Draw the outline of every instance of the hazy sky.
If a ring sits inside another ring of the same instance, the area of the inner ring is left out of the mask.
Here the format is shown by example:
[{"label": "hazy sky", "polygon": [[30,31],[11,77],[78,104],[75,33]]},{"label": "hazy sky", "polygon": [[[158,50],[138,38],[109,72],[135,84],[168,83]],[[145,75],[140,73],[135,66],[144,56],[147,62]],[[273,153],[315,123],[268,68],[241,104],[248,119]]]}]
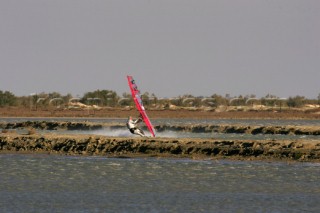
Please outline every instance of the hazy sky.
[{"label": "hazy sky", "polygon": [[81,96],[86,92],[98,89],[115,90],[120,96],[124,92],[129,92],[126,77],[127,73],[133,75],[142,93],[146,92],[153,93],[158,97],[173,97],[186,94],[209,96],[215,93],[224,95],[228,93],[232,96],[255,94],[259,97],[271,94],[283,97],[301,95],[316,99],[320,91],[320,0],[134,0],[0,0],[0,90],[8,90],[17,95],[27,95],[31,93],[50,92],[56,91],[64,95],[68,93]]}]

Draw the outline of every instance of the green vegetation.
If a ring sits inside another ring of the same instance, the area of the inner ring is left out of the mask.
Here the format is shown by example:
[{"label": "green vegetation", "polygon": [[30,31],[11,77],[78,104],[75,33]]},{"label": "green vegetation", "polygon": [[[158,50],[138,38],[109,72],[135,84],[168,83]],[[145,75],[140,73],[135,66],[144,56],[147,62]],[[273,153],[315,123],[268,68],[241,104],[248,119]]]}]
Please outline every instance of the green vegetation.
[{"label": "green vegetation", "polygon": [[17,97],[13,94],[11,92],[7,91],[4,92],[0,90],[0,105],[1,107],[6,106],[12,106],[16,105],[17,101]]},{"label": "green vegetation", "polygon": [[289,99],[287,101],[287,105],[290,107],[302,107],[304,105],[305,99],[303,96],[297,96],[293,97],[289,97]]},{"label": "green vegetation", "polygon": [[[305,97],[301,96],[290,97],[286,99],[282,99],[274,95],[269,94],[262,98],[258,98],[254,95],[232,97],[228,94],[224,96],[214,94],[209,97],[196,97],[189,94],[173,98],[158,98],[155,94],[143,93],[142,97],[145,107],[157,107],[161,106],[163,109],[174,107],[207,107],[216,108],[220,106],[228,106],[239,107],[243,106],[254,107],[252,106],[261,107],[279,107],[280,109],[289,108],[300,108],[308,105],[312,105],[315,107],[319,107],[320,99],[320,94],[314,99],[306,99]],[[62,95],[56,92],[48,93],[42,93],[26,96],[17,97],[12,93],[8,91],[0,91],[0,107],[10,107],[8,106],[22,107],[34,109],[46,109],[51,107],[58,108],[66,108],[73,104],[79,103],[84,106],[107,107],[122,107],[133,106],[133,101],[130,93],[125,93],[120,96],[114,91],[110,90],[97,90],[85,93],[83,97],[75,98],[70,94]]]},{"label": "green vegetation", "polygon": [[109,90],[95,90],[97,91],[89,92],[85,93],[83,97],[82,99],[81,97],[81,102],[86,104],[89,105],[94,105],[111,106],[113,107],[117,105],[117,100],[118,102],[119,98],[116,92]]}]

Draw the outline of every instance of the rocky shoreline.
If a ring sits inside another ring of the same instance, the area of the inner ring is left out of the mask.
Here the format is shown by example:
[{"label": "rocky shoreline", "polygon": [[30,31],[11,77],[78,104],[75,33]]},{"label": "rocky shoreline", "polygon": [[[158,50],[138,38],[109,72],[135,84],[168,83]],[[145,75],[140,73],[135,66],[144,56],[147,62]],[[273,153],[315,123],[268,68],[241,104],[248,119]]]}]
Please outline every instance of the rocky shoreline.
[{"label": "rocky shoreline", "polygon": [[0,136],[0,153],[42,153],[72,155],[94,155],[110,157],[171,157],[201,159],[221,159],[244,160],[280,160],[310,162],[320,162],[320,140],[296,140],[292,141],[288,140],[226,140],[204,139],[194,139],[186,138],[182,139],[156,138],[142,138],[138,137],[128,138],[99,136],[85,135],[67,135],[47,134],[21,135],[14,133],[2,133]]},{"label": "rocky shoreline", "polygon": [[[176,125],[164,124],[162,125],[156,125],[155,128],[157,132],[170,131],[177,131],[199,133],[223,133],[246,134],[250,134],[254,135],[259,134],[270,134],[293,135],[320,135],[320,126],[296,126],[292,125],[282,126],[275,126],[241,125],[228,125],[224,124],[220,125],[204,124],[182,125]],[[33,128],[43,130],[57,130],[61,129],[66,130],[95,130],[102,129],[107,127],[111,129],[121,129],[126,128],[124,124],[97,123],[91,122],[67,122],[45,121],[27,121],[25,122],[0,123],[0,129],[10,129],[29,128]]]},{"label": "rocky shoreline", "polygon": [[46,121],[27,121],[23,122],[0,122],[0,128],[3,129],[10,129],[29,128],[33,128],[43,130],[57,130],[61,129],[68,130],[93,130],[102,129],[103,125],[98,123],[90,122],[66,122]]}]

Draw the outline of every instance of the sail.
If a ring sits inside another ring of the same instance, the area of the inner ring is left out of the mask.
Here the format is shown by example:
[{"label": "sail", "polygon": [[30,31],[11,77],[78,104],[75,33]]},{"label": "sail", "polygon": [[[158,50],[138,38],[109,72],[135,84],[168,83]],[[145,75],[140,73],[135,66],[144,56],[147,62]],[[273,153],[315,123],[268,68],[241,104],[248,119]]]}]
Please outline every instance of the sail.
[{"label": "sail", "polygon": [[155,137],[155,131],[153,126],[150,120],[147,115],[144,107],[142,101],[140,93],[136,84],[132,76],[127,76],[128,82],[131,92],[133,99],[135,103],[136,107],[140,113],[143,120],[153,137]]}]

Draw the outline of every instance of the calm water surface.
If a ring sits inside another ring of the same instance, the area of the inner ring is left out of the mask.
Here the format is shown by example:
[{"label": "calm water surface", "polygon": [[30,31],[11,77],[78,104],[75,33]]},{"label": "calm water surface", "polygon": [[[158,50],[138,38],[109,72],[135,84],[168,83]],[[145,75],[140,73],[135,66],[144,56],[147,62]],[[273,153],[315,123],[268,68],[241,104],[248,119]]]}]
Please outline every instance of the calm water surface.
[{"label": "calm water surface", "polygon": [[221,161],[201,160],[203,161],[172,159],[120,159],[101,157],[78,157],[45,155],[0,154],[0,212],[138,212],[277,212],[320,212],[320,164],[314,163],[284,163]]}]

